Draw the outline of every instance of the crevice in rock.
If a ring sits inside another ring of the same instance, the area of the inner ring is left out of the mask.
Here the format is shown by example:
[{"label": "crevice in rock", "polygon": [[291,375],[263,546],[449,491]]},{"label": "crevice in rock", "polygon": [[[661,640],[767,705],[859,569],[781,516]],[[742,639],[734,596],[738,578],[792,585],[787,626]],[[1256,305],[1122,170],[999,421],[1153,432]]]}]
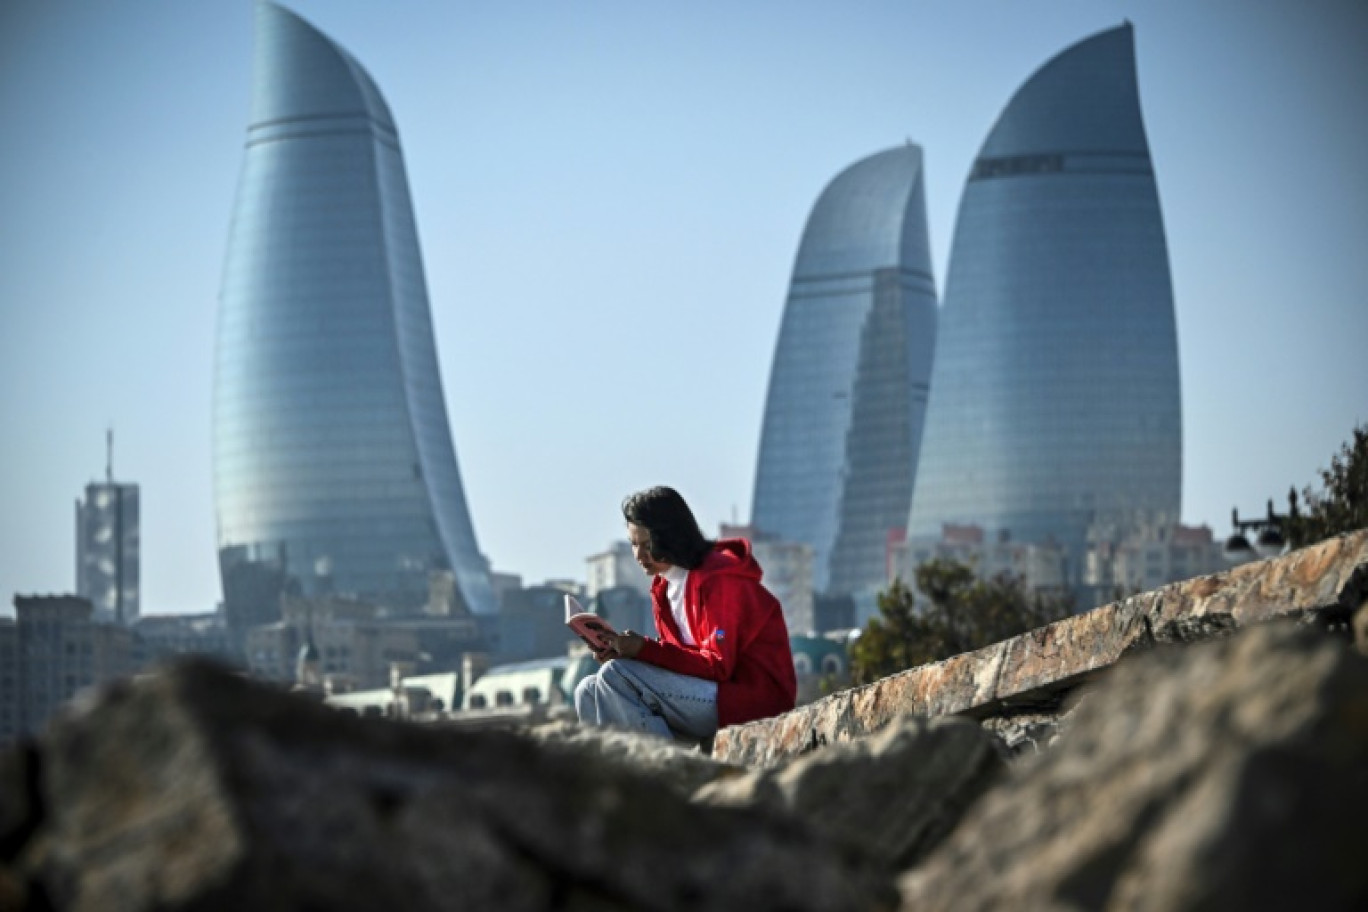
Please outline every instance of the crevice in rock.
[{"label": "crevice in rock", "polygon": [[1205,641],[1231,635],[1239,629],[1239,624],[1235,617],[1229,614],[1213,614],[1206,615],[1179,617],[1157,628],[1152,634],[1156,643],[1192,643]]}]

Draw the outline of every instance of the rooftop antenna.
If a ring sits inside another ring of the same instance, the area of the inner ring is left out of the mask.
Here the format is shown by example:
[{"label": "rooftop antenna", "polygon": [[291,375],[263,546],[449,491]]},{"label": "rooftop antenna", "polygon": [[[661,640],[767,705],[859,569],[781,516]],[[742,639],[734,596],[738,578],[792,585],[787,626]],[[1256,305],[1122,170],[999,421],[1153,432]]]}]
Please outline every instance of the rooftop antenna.
[{"label": "rooftop antenna", "polygon": [[113,437],[112,424],[107,430],[107,456],[106,473],[107,483],[113,484],[112,467]]}]

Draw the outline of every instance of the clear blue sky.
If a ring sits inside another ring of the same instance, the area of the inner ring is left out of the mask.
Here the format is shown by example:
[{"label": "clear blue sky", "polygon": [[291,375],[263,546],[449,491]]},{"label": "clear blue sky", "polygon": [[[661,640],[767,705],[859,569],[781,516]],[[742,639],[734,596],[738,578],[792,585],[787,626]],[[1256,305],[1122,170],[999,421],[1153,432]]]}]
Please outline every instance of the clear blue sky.
[{"label": "clear blue sky", "polygon": [[[1310,482],[1368,413],[1368,10],[1362,0],[1085,0],[899,0],[895,2],[461,3],[299,0],[287,4],[353,53],[376,80],[397,118],[414,199],[456,449],[479,543],[495,567],[529,580],[583,576],[583,559],[620,536],[621,496],[653,482],[678,486],[706,526],[748,516],[768,370],[793,258],[808,211],[827,181],[853,161],[911,138],[925,147],[930,228],[938,287],[943,287],[956,210],[970,162],[1011,93],[1044,61],[1074,42],[1129,18],[1135,24],[1141,97],[1165,217],[1178,316],[1184,415],[1184,519],[1227,535],[1232,506],[1248,514]],[[251,2],[4,0],[0,20],[0,597],[74,589],[74,500],[104,474],[104,429],[115,426],[115,476],[141,485],[143,612],[208,611],[219,598],[210,461],[210,406],[216,299],[250,103]]]}]

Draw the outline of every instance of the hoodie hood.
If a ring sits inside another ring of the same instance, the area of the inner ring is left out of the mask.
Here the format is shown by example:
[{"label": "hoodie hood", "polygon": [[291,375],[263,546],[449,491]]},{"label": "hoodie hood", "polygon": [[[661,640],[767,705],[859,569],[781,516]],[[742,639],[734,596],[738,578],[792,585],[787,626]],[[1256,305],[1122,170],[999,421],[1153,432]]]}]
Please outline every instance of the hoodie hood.
[{"label": "hoodie hood", "polygon": [[759,581],[762,577],[762,569],[753,557],[751,544],[748,540],[740,538],[720,539],[697,569],[704,573],[734,575],[753,579]]}]

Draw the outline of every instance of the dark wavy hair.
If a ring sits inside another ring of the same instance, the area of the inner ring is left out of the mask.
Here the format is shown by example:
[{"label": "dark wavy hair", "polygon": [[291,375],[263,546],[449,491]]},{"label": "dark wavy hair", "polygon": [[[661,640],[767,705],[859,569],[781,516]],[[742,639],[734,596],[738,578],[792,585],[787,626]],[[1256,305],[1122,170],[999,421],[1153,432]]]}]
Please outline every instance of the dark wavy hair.
[{"label": "dark wavy hair", "polygon": [[691,510],[681,495],[673,489],[665,486],[657,486],[630,495],[623,501],[622,512],[626,521],[646,529],[650,535],[650,553],[654,559],[691,570],[699,566],[715,544],[703,535]]}]

